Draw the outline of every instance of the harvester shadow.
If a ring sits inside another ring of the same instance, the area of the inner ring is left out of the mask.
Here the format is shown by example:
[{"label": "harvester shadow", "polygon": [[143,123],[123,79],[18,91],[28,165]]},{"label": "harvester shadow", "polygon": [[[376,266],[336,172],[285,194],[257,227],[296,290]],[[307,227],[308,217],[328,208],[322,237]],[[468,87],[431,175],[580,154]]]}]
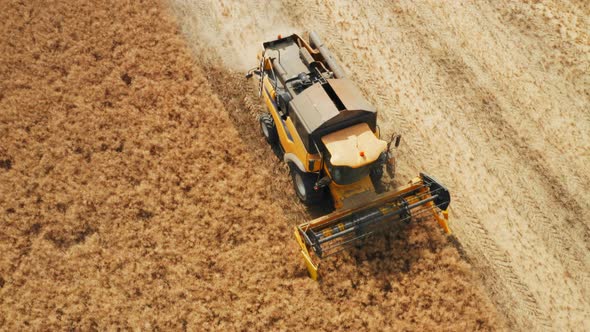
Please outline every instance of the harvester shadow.
[{"label": "harvester shadow", "polygon": [[[444,258],[444,247],[456,246],[434,225],[427,220],[421,220],[408,223],[402,223],[394,225],[373,236],[363,245],[344,250],[337,255],[330,257],[322,262],[322,278],[320,282],[320,288],[322,292],[328,299],[337,300],[345,299],[358,291],[364,292],[362,285],[377,285],[377,292],[381,291],[383,296],[395,296],[399,289],[395,287],[398,283],[406,285],[424,280],[424,274],[431,275],[440,269],[438,262]],[[343,280],[348,280],[350,284],[342,284]],[[340,289],[334,293],[334,288]]]}]

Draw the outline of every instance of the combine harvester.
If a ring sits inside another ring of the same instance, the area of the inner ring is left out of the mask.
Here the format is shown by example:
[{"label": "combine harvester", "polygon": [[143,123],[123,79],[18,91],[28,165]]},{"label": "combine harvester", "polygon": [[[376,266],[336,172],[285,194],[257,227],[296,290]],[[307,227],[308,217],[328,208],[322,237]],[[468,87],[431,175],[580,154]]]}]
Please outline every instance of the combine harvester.
[{"label": "combine harvester", "polygon": [[260,117],[261,130],[267,141],[280,152],[284,161],[289,164],[295,191],[302,202],[311,205],[329,201],[326,196],[330,192],[335,210],[331,213],[295,227],[295,234],[311,278],[318,280],[319,260],[359,241],[390,225],[426,214],[432,214],[446,233],[450,233],[447,209],[450,202],[450,195],[447,189],[433,178],[423,173],[407,185],[392,191],[378,194],[376,189],[380,184],[384,167],[393,178],[394,160],[391,147],[399,145],[400,136],[393,136],[389,143],[380,139],[376,110],[364,97],[356,85],[345,76],[343,71],[315,32],[310,32],[308,42],[295,34],[290,36],[263,43],[264,50],[259,54],[259,66],[249,71],[246,77],[257,75],[259,79],[259,95],[263,96],[269,111]]}]

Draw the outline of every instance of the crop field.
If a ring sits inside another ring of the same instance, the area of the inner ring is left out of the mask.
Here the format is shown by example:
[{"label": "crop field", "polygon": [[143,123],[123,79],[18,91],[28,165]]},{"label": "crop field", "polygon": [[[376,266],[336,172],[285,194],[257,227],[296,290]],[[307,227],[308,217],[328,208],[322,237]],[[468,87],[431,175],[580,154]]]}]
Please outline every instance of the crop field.
[{"label": "crop field", "polygon": [[[7,1],[0,3],[0,259],[0,331],[37,330],[296,330],[495,331],[590,330],[590,191],[590,5],[584,1],[311,1],[155,1]],[[389,185],[402,185],[422,171],[434,175],[451,190],[450,225],[454,233],[448,237],[429,217],[394,226],[365,246],[349,249],[323,262],[321,282],[309,279],[293,235],[293,226],[325,212],[305,209],[293,191],[288,167],[275,156],[260,133],[257,117],[266,108],[258,96],[256,81],[243,78],[247,70],[257,65],[256,55],[263,41],[311,30],[318,32],[347,73],[379,111],[379,125],[384,134],[402,133],[396,178]]]}]

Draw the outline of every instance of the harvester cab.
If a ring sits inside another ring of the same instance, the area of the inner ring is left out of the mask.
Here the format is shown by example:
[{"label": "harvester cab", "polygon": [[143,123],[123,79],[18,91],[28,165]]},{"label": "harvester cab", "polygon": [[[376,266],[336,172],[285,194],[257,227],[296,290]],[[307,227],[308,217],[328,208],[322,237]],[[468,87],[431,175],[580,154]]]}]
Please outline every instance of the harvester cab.
[{"label": "harvester cab", "polygon": [[263,50],[259,55],[259,65],[247,73],[246,77],[258,76],[260,93],[269,111],[260,116],[261,131],[267,142],[280,151],[282,159],[289,165],[295,192],[302,202],[309,205],[327,202],[326,197],[330,193],[335,210],[327,215],[299,225],[295,228],[295,235],[311,277],[317,280],[319,260],[348,246],[357,243],[389,225],[430,212],[446,232],[450,232],[447,224],[450,195],[447,189],[430,176],[422,174],[404,187],[379,194],[376,189],[380,184],[384,168],[393,178],[395,165],[392,149],[400,144],[400,135],[392,135],[389,142],[382,140],[378,126],[376,109],[364,98],[359,88],[350,80],[346,78],[344,72],[315,32],[310,32],[308,42],[296,34],[263,43]]}]

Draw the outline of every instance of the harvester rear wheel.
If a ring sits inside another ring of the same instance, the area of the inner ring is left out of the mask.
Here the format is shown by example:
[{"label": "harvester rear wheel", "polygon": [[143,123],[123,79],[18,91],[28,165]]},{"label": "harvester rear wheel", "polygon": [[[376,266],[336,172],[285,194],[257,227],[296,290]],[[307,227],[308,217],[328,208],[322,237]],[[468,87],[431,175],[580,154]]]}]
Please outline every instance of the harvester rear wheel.
[{"label": "harvester rear wheel", "polygon": [[278,141],[278,133],[273,119],[270,113],[263,113],[259,119],[260,124],[262,133],[268,143],[272,145],[276,144]]},{"label": "harvester rear wheel", "polygon": [[297,195],[302,202],[307,205],[314,205],[318,204],[323,200],[325,191],[323,188],[319,188],[319,190],[315,190],[314,186],[317,178],[317,174],[302,172],[297,166],[293,164],[289,164],[293,183],[294,189]]}]

